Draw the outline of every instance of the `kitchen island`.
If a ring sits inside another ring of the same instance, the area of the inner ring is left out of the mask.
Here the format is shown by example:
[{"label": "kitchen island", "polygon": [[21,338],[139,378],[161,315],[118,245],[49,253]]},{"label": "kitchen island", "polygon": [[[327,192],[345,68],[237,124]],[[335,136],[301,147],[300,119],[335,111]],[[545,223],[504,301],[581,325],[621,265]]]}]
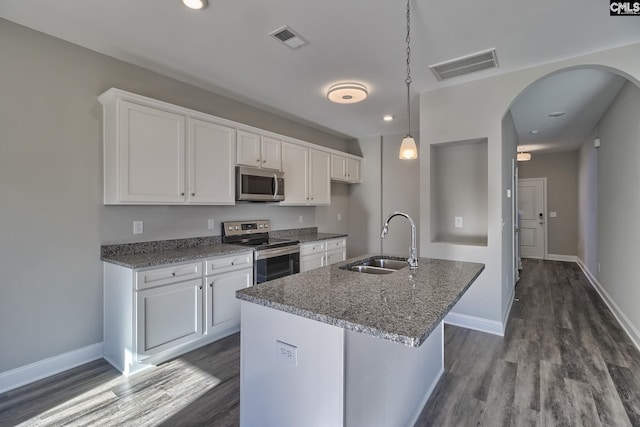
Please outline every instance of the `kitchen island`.
[{"label": "kitchen island", "polygon": [[268,282],[237,292],[237,297],[242,300],[241,369],[241,425],[246,426],[397,426],[412,425],[443,372],[443,319],[483,270],[482,264],[421,258],[417,269],[404,268],[390,274],[375,275],[351,271],[347,268],[371,257],[363,256],[326,267]]}]

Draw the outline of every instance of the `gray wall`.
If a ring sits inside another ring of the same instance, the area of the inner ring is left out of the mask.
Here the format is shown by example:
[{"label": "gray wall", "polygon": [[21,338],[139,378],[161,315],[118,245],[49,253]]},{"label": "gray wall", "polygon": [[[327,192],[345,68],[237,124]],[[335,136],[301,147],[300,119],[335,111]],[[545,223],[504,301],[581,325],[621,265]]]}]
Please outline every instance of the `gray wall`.
[{"label": "gray wall", "polygon": [[[576,150],[571,152],[551,153],[541,154],[533,153],[530,161],[519,163],[519,178],[532,178],[547,177],[547,213],[548,251],[549,255],[566,255],[573,256],[577,255],[578,211],[578,154]],[[549,212],[557,212],[557,217],[553,218],[549,217]]]},{"label": "gray wall", "polygon": [[[350,186],[349,213],[349,256],[355,256],[367,253],[379,253],[408,257],[410,244],[410,227],[408,222],[401,218],[395,218],[391,221],[387,239],[380,239],[382,224],[387,215],[395,211],[405,212],[412,217],[420,230],[419,215],[419,160],[400,160],[398,155],[403,134],[393,134],[380,137],[374,137],[358,140],[363,157],[363,184]],[[417,131],[414,136],[419,147]]]},{"label": "gray wall", "polygon": [[599,125],[599,134],[602,146],[598,149],[599,184],[598,205],[598,254],[601,272],[592,271],[615,303],[626,316],[634,329],[637,340],[640,327],[640,311],[637,306],[640,299],[640,290],[637,265],[640,258],[640,230],[635,224],[640,207],[640,169],[638,165],[640,158],[640,88],[629,81],[615,99]]},{"label": "gray wall", "polygon": [[[229,219],[267,218],[272,220],[274,229],[315,226],[316,208],[271,207],[245,204],[233,207],[179,206],[102,206],[102,138],[101,107],[95,97],[112,86],[336,149],[347,149],[348,141],[132,65],[119,61],[0,19],[0,50],[4,59],[0,76],[0,215],[0,269],[2,276],[0,293],[0,373],[5,371],[102,341],[102,266],[99,260],[99,245],[107,243],[187,237],[219,234],[219,221]],[[132,220],[143,220],[145,233],[133,239]],[[336,198],[340,209],[346,212],[345,189]],[[207,218],[216,218],[216,230],[207,230]]]},{"label": "gray wall", "polygon": [[578,201],[579,205],[578,216],[578,232],[577,255],[589,271],[596,273],[598,260],[598,150],[594,148],[593,137],[584,142],[579,151],[578,182]]}]

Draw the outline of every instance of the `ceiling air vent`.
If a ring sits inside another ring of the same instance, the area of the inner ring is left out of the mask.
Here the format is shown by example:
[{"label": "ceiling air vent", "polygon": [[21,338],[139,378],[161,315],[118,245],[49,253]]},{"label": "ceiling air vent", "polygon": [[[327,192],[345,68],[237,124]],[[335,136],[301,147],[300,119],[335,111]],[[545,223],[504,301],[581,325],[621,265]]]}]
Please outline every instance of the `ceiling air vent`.
[{"label": "ceiling air vent", "polygon": [[429,66],[429,67],[439,81],[491,68],[495,68],[499,67],[495,50],[494,48],[489,50],[480,52]]},{"label": "ceiling air vent", "polygon": [[310,43],[307,41],[294,30],[290,26],[285,26],[270,33],[269,35],[275,38],[283,43],[293,49],[297,49]]}]

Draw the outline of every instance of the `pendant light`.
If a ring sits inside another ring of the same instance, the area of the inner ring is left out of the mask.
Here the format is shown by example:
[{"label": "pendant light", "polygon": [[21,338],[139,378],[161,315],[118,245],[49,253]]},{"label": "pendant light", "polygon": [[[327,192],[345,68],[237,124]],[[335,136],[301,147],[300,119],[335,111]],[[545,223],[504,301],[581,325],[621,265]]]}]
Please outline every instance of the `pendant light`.
[{"label": "pendant light", "polygon": [[516,160],[520,162],[523,161],[527,161],[531,160],[531,153],[524,151],[524,149],[518,149]]},{"label": "pendant light", "polygon": [[406,45],[407,43],[406,53],[407,51],[406,67],[407,73],[405,82],[407,87],[407,100],[408,122],[407,134],[402,141],[399,154],[399,158],[404,160],[413,159],[417,159],[417,149],[415,141],[411,134],[411,119],[410,96],[410,87],[412,80],[410,70],[410,52],[411,54],[410,45],[410,0],[407,0],[407,10],[406,14],[407,22]]}]

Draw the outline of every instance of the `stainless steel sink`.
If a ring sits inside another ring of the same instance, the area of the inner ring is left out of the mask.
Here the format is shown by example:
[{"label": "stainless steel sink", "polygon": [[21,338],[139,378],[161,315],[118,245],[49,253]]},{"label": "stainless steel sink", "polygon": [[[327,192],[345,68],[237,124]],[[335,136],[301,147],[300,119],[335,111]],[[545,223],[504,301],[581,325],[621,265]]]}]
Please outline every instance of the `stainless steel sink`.
[{"label": "stainless steel sink", "polygon": [[366,265],[355,265],[348,268],[350,269],[348,270],[362,273],[375,274],[389,274],[394,272],[397,270]]},{"label": "stainless steel sink", "polygon": [[372,274],[389,274],[408,266],[407,260],[389,258],[387,257],[373,257],[361,261],[357,263],[344,266],[341,268],[357,272]]}]

